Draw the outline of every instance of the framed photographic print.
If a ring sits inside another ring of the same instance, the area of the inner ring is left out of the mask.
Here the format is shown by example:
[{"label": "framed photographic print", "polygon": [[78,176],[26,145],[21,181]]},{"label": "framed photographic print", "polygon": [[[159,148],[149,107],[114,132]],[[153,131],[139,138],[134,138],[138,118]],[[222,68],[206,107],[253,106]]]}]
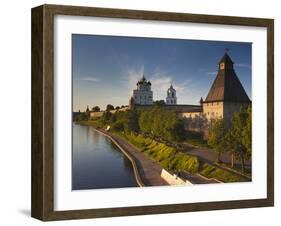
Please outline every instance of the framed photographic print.
[{"label": "framed photographic print", "polygon": [[52,5],[43,5],[32,9],[32,217],[43,220],[58,220],[210,210],[257,207],[273,206],[274,202],[274,40],[274,21],[270,19],[203,15]]}]

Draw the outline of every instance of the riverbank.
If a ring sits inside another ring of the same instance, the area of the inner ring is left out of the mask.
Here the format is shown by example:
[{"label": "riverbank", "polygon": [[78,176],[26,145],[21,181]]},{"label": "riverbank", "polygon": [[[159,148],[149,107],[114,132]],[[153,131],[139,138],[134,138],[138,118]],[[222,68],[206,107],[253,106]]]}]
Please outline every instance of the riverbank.
[{"label": "riverbank", "polygon": [[[123,140],[122,143],[129,145],[133,148],[136,153],[142,154],[151,161],[157,163],[160,167],[170,171],[177,172],[185,171],[196,176],[202,176],[207,178],[216,180],[227,183],[228,182],[241,182],[248,181],[247,179],[237,174],[231,172],[215,165],[207,162],[203,162],[196,156],[187,154],[179,151],[175,147],[170,147],[160,142],[154,140],[150,138],[145,137],[139,134],[134,134],[132,133],[128,134],[122,133],[112,132],[107,134],[113,135],[116,138]],[[95,127],[101,127],[94,121],[86,121],[80,123],[82,124]]]},{"label": "riverbank", "polygon": [[140,175],[139,170],[137,166],[136,162],[132,155],[129,151],[124,149],[119,143],[116,139],[115,139],[109,134],[107,132],[100,129],[95,128],[96,131],[103,134],[105,136],[109,138],[129,160],[131,162],[133,169],[137,184],[141,187],[145,186],[145,185]]},{"label": "riverbank", "polygon": [[117,135],[115,134],[109,133],[103,130],[98,128],[93,128],[97,131],[108,137],[123,153],[130,161],[132,165],[136,179],[137,183],[140,187],[147,186],[159,186],[168,185],[168,184],[161,176],[162,167],[158,163],[153,161],[146,156],[142,153],[140,152],[133,146]]},{"label": "riverbank", "polygon": [[72,190],[98,189],[113,188],[139,187],[136,179],[133,168],[130,161],[126,155],[107,137],[91,127],[78,124],[73,124],[72,166]]}]

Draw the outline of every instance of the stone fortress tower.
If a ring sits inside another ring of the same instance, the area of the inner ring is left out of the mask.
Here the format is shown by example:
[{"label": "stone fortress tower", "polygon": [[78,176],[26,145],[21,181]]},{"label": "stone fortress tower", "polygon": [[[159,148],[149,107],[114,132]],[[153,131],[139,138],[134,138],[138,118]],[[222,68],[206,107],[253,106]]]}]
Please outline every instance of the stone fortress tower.
[{"label": "stone fortress tower", "polygon": [[152,105],[153,103],[153,93],[151,89],[151,82],[146,80],[146,79],[143,74],[143,76],[137,83],[137,89],[135,89],[133,90],[133,94],[130,100],[130,105],[132,101],[132,103],[138,105]]},{"label": "stone fortress tower", "polygon": [[226,51],[224,55],[219,62],[218,73],[205,100],[202,104],[203,104],[203,114],[208,120],[222,118],[229,122],[234,113],[239,111],[241,107],[245,107],[252,103],[251,102],[244,89],[240,81],[235,72],[234,67],[233,68],[234,63],[229,56]]},{"label": "stone fortress tower", "polygon": [[176,91],[173,87],[172,84],[171,84],[167,91],[166,104],[169,105],[177,105],[177,102]]}]

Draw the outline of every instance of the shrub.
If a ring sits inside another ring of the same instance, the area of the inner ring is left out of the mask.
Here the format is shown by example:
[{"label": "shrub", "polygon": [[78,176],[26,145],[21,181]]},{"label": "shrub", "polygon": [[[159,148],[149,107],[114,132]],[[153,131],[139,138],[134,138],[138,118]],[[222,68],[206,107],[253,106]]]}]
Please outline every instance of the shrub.
[{"label": "shrub", "polygon": [[120,131],[124,131],[124,126],[122,121],[116,121],[116,122],[112,124],[112,129],[115,131],[119,132]]}]

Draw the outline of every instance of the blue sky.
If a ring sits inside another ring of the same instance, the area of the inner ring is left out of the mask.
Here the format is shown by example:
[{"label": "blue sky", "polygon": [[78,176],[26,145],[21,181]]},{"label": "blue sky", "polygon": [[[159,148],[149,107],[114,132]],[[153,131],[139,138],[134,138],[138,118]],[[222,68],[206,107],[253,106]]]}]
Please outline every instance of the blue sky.
[{"label": "blue sky", "polygon": [[177,92],[178,104],[197,104],[201,97],[205,99],[212,84],[216,76],[218,68],[218,62],[225,52],[225,48],[229,49],[228,53],[234,62],[235,71],[251,100],[251,71],[252,53],[251,43],[231,42],[190,40],[148,38],[86,35],[73,34],[72,36],[73,110],[76,111],[80,110],[84,111],[87,106],[92,107],[98,105],[103,109],[108,104],[113,104],[114,106],[127,105],[133,89],[135,89],[137,81],[144,75],[152,83],[153,99],[158,100],[166,98],[166,92],[172,82]]}]

